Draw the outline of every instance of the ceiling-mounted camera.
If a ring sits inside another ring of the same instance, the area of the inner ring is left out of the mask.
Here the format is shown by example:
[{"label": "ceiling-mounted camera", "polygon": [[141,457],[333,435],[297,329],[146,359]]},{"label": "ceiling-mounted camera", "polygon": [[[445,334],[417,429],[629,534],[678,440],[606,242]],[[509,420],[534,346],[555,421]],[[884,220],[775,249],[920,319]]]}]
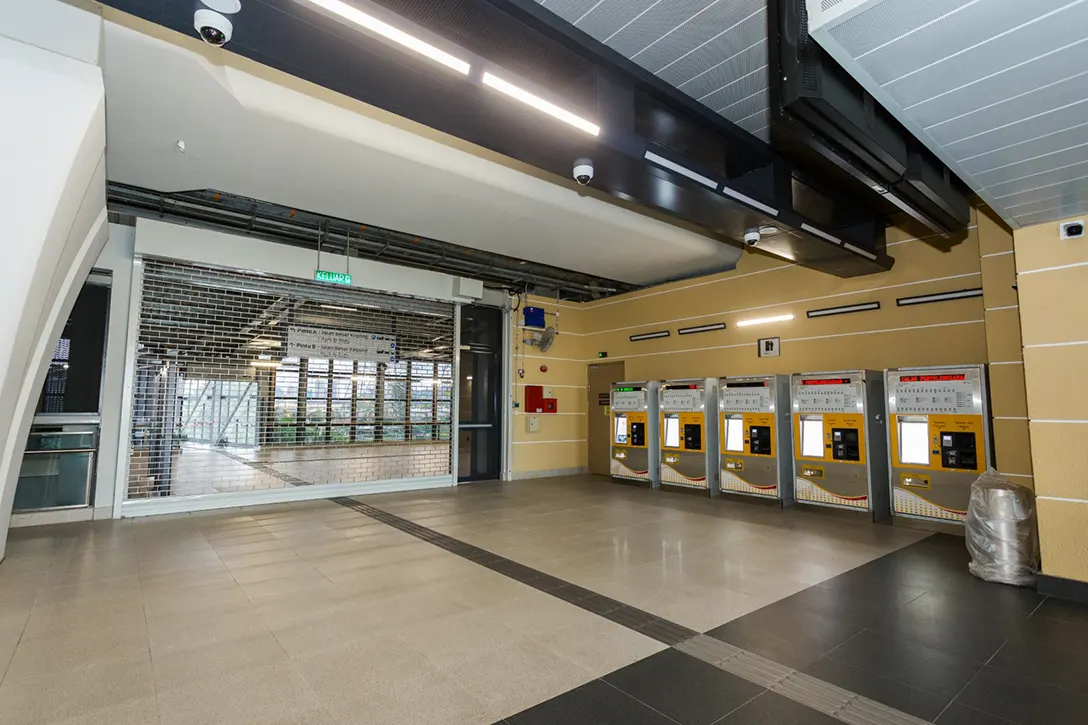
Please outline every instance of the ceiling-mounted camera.
[{"label": "ceiling-mounted camera", "polygon": [[580,158],[575,163],[573,170],[573,176],[577,183],[584,186],[590,184],[594,176],[594,167],[591,159],[587,158]]},{"label": "ceiling-mounted camera", "polygon": [[204,6],[194,12],[194,27],[202,40],[210,45],[221,47],[231,40],[233,33],[233,24],[226,14],[234,14],[241,10],[241,0],[200,0]]},{"label": "ceiling-mounted camera", "polygon": [[744,234],[744,244],[747,246],[756,246],[759,242],[761,238],[761,234],[759,229],[749,229]]}]

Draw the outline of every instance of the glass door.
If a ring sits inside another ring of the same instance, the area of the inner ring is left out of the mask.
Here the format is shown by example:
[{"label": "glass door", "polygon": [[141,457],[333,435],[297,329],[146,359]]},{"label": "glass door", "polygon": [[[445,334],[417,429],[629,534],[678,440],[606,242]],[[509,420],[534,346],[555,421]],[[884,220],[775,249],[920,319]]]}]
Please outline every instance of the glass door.
[{"label": "glass door", "polygon": [[499,479],[500,473],[502,434],[500,398],[501,394],[501,353],[503,316],[500,308],[466,305],[461,307],[460,376],[458,383],[459,409],[458,455],[458,481],[463,482]]}]

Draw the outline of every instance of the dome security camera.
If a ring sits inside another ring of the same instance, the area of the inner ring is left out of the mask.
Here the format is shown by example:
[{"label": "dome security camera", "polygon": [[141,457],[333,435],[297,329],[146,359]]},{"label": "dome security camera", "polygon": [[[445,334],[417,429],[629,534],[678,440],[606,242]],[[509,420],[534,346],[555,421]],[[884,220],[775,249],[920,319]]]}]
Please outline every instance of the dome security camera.
[{"label": "dome security camera", "polygon": [[744,237],[744,244],[747,246],[756,246],[761,238],[761,232],[757,229],[750,229],[745,232]]},{"label": "dome security camera", "polygon": [[222,47],[232,38],[233,25],[227,17],[216,11],[206,8],[201,8],[194,13],[194,26],[203,41],[217,47]]},{"label": "dome security camera", "polygon": [[584,186],[590,184],[594,176],[594,168],[591,160],[587,158],[580,158],[575,163],[573,170],[573,176],[577,183]]}]

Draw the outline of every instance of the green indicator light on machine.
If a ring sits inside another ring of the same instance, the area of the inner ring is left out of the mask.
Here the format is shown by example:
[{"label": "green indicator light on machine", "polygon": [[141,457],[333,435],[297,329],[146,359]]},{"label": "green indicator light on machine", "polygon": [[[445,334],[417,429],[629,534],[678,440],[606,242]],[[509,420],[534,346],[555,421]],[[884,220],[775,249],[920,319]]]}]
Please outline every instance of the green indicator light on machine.
[{"label": "green indicator light on machine", "polygon": [[634,392],[636,388],[630,387],[618,387],[614,389],[617,392]]},{"label": "green indicator light on machine", "polygon": [[350,274],[320,270],[315,270],[314,277],[315,281],[344,285],[352,285],[352,278]]}]

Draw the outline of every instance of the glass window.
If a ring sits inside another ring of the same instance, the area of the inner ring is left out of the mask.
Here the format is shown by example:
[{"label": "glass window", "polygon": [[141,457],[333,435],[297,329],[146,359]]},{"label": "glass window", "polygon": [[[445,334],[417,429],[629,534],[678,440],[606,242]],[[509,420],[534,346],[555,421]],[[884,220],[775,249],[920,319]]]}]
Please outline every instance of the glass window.
[{"label": "glass window", "polygon": [[618,414],[614,416],[614,443],[624,445],[628,442],[628,425],[627,416],[623,414]]},{"label": "glass window", "polygon": [[358,375],[354,378],[356,386],[357,394],[359,398],[364,398],[373,400],[376,396],[377,378],[373,375]]},{"label": "glass window", "polygon": [[899,463],[915,465],[930,465],[930,451],[927,416],[898,416]]},{"label": "glass window", "polygon": [[825,458],[823,419],[821,415],[803,415],[800,422],[801,444],[801,453],[802,457]]},{"label": "glass window", "polygon": [[346,374],[351,375],[354,371],[354,361],[348,360],[333,360],[333,373],[338,374]]},{"label": "glass window", "polygon": [[664,446],[672,448],[680,448],[680,425],[679,414],[673,414],[666,414],[664,417]]},{"label": "glass window", "polygon": [[403,380],[386,380],[384,394],[387,399],[405,400],[407,396],[407,382]]},{"label": "glass window", "polygon": [[329,359],[314,358],[308,359],[308,371],[312,373],[323,373],[327,374],[329,371]]},{"label": "glass window", "polygon": [[724,418],[725,428],[725,451],[744,452],[743,429],[743,416],[738,415],[735,415]]},{"label": "glass window", "polygon": [[357,404],[357,422],[374,422],[375,418],[375,402],[372,400],[359,400]]}]

